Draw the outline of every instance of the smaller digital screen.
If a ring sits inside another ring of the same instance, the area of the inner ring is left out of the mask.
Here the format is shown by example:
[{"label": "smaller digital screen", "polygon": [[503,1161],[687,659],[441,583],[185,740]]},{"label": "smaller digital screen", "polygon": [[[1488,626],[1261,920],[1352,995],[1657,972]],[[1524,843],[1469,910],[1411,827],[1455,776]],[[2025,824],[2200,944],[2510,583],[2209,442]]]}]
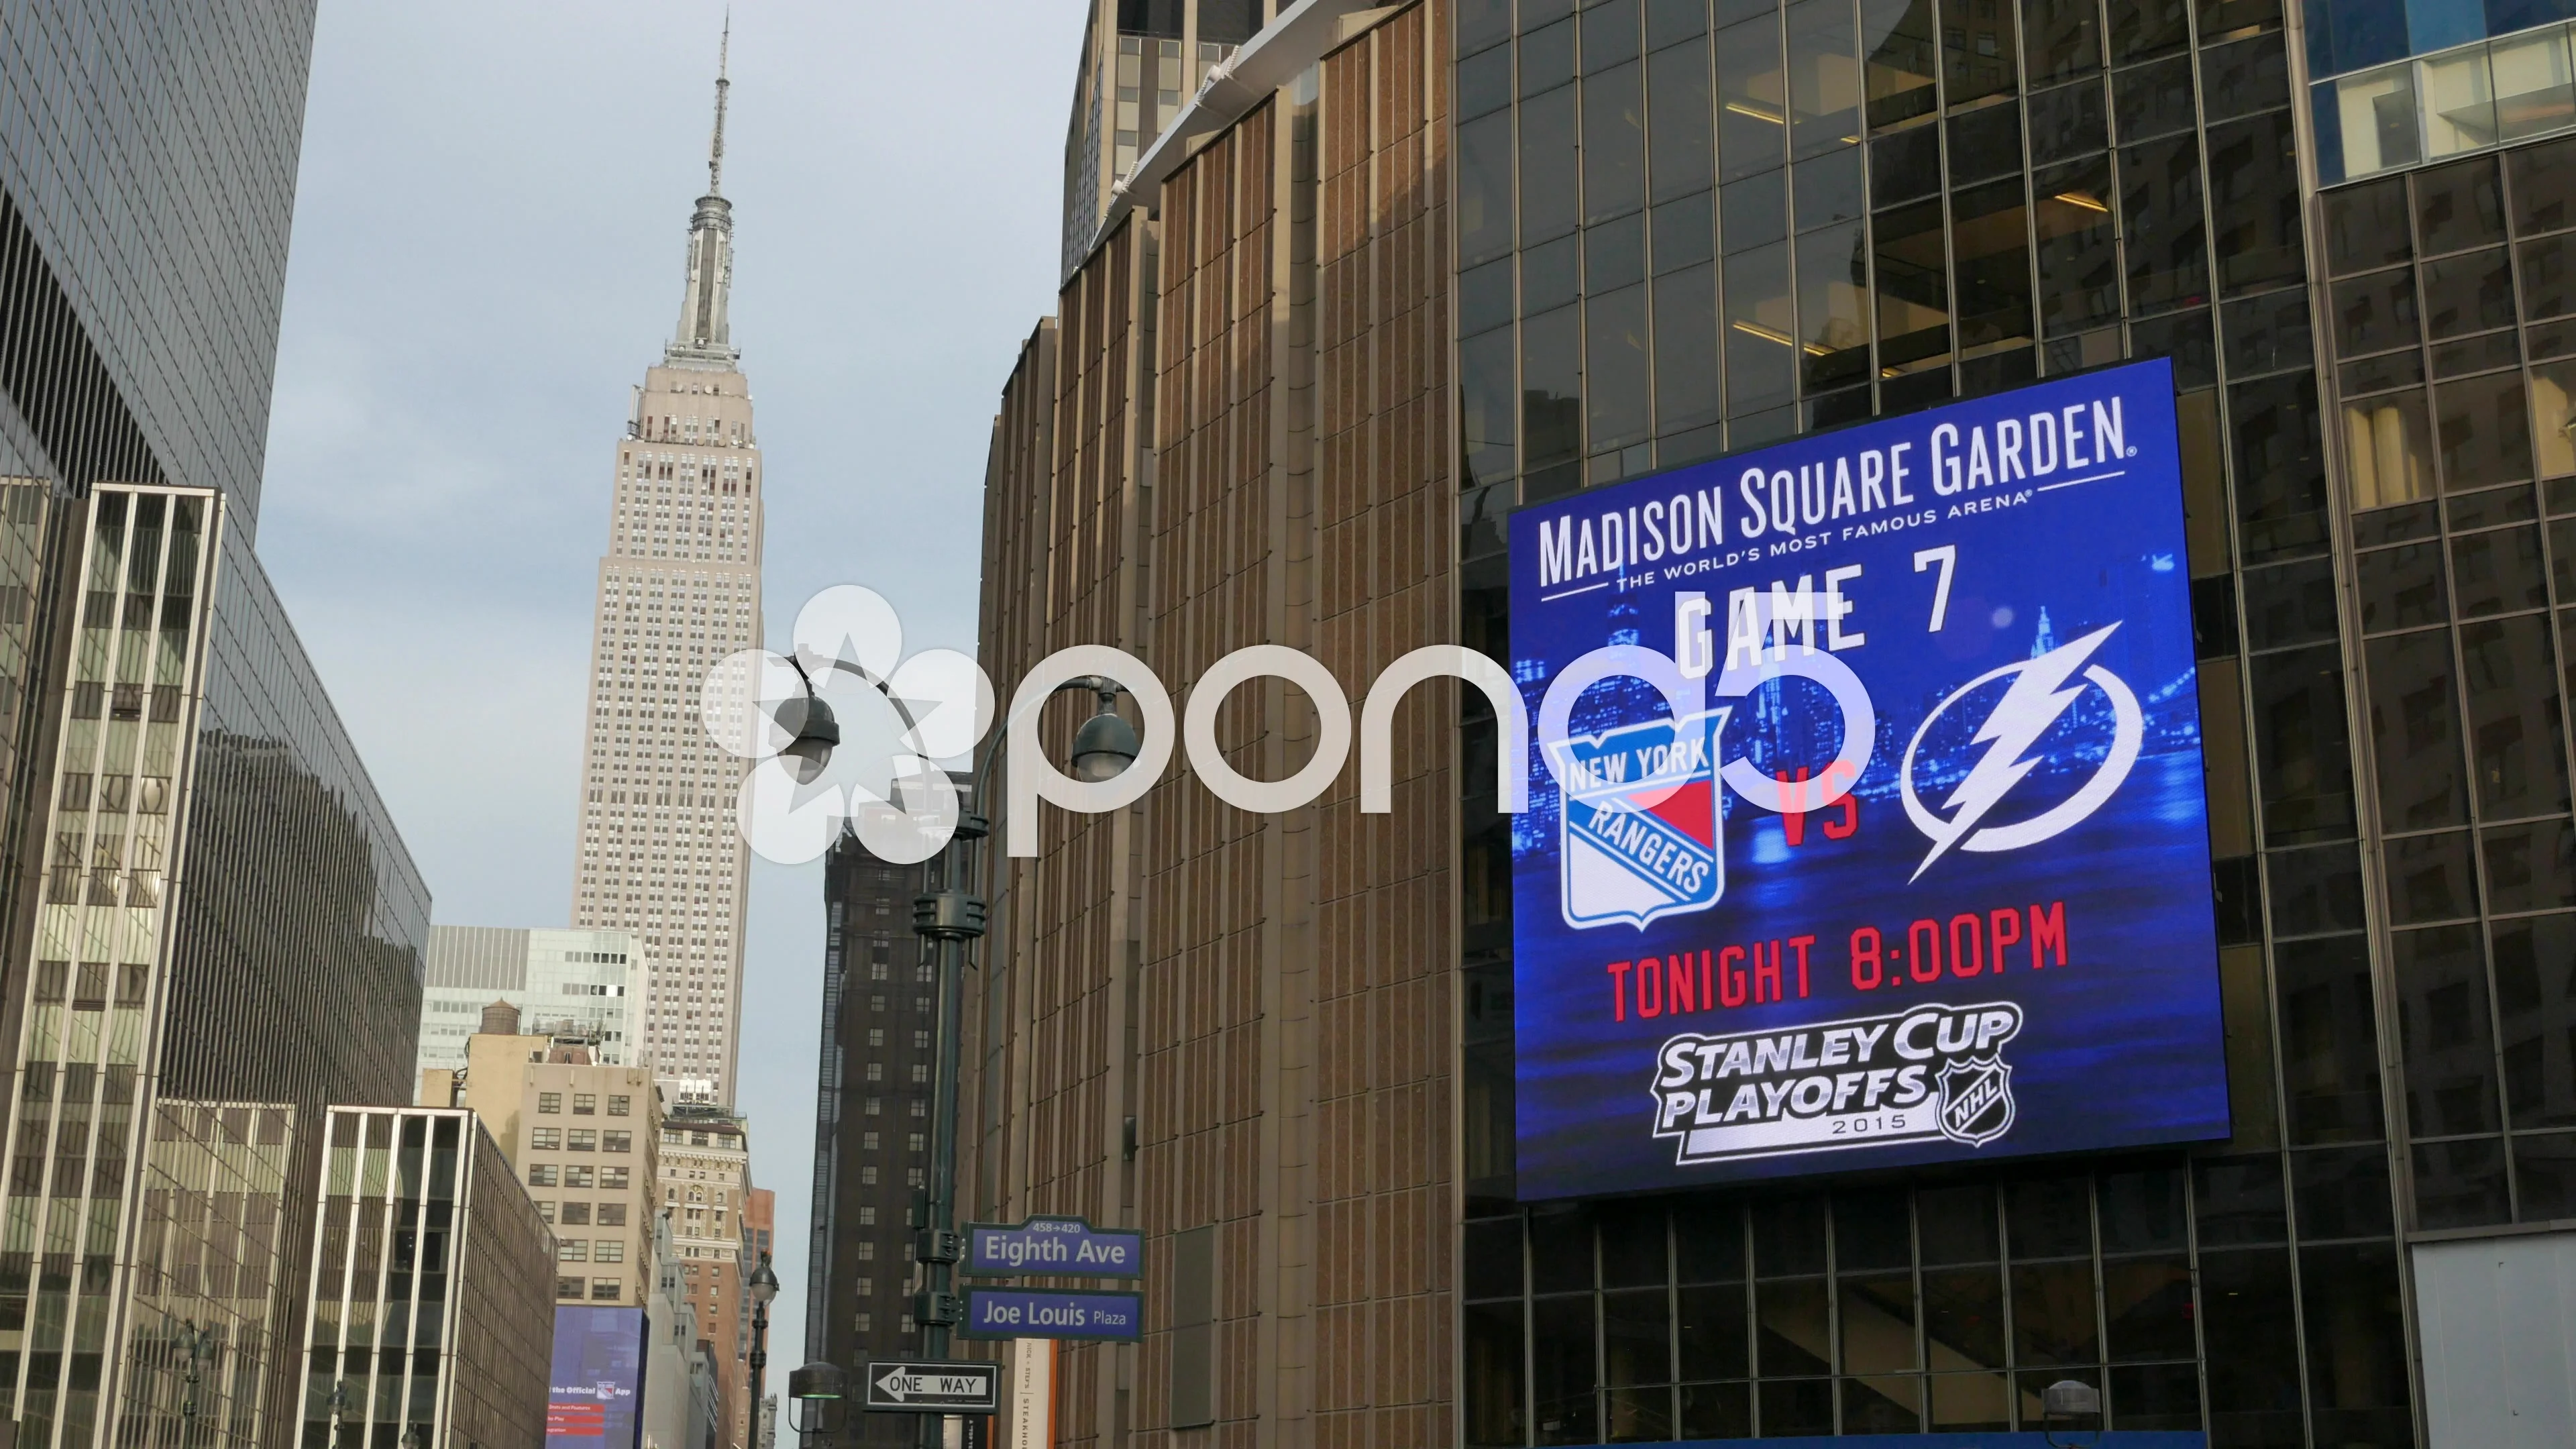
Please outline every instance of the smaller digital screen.
[{"label": "smaller digital screen", "polygon": [[645,1319],[641,1308],[564,1306],[557,1307],[550,1379],[547,1436],[558,1449],[631,1449],[638,1441]]}]

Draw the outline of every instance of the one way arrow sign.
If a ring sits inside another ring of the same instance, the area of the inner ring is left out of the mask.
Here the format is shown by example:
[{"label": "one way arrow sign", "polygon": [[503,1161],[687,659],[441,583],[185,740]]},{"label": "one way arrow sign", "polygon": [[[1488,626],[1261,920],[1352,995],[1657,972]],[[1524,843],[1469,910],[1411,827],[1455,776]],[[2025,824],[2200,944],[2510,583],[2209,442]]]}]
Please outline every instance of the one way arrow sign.
[{"label": "one way arrow sign", "polygon": [[998,1407],[999,1365],[969,1362],[873,1362],[868,1365],[865,1409],[869,1411],[949,1414],[994,1412]]}]

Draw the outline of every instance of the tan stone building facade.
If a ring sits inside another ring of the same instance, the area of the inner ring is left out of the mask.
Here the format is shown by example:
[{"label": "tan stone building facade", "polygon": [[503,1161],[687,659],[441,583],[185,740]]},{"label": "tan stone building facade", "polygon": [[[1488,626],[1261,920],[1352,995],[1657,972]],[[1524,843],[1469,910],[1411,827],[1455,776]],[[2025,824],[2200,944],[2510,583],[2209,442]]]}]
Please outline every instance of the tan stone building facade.
[{"label": "tan stone building facade", "polygon": [[659,1210],[670,1218],[681,1291],[695,1307],[703,1339],[711,1346],[720,1395],[719,1418],[724,1446],[748,1446],[750,1430],[748,1387],[749,1317],[743,1288],[750,1261],[750,1188],[746,1134],[740,1118],[712,1111],[684,1108],[663,1123],[658,1154]]},{"label": "tan stone building facade", "polygon": [[[969,1010],[961,1198],[978,1219],[1068,1212],[1146,1232],[1147,1335],[1137,1348],[1066,1345],[1059,1365],[1058,1442],[1108,1445],[1210,1442],[1174,1432],[1210,1425],[1222,1444],[1414,1445],[1452,1443],[1455,1064],[1456,690],[1419,688],[1397,714],[1393,814],[1361,816],[1353,769],[1301,811],[1256,818],[1220,802],[1175,762],[1138,806],[1102,816],[1047,812],[1039,857],[994,863],[981,1010]],[[1446,8],[1433,1],[1376,10],[1324,6],[1265,31],[1140,163],[1105,232],[1026,345],[1003,396],[988,464],[982,655],[998,681],[1071,644],[1110,644],[1146,660],[1177,700],[1224,653],[1271,642],[1312,652],[1353,695],[1404,652],[1455,639],[1450,513],[1456,425],[1447,399]],[[1315,715],[1299,691],[1267,679],[1242,688],[1219,715],[1218,741],[1237,770],[1263,780],[1290,775],[1310,754]],[[1046,716],[1048,745],[1060,760],[1081,708],[1060,703]]]},{"label": "tan stone building facade", "polygon": [[[501,1149],[556,1238],[555,1301],[637,1306],[648,1303],[654,1284],[653,1256],[662,1101],[652,1072],[647,1068],[593,1063],[585,1047],[562,1039],[493,1031],[468,1038],[466,1072],[431,1069],[420,1073],[419,1105],[471,1109]],[[513,1026],[516,1014],[504,1004],[486,1016],[487,1026]]]},{"label": "tan stone building facade", "polygon": [[599,562],[572,923],[579,930],[625,930],[648,962],[641,1058],[696,1099],[730,1102],[739,1032],[740,974],[750,855],[733,819],[742,761],[717,746],[701,722],[701,683],[715,663],[758,644],[763,478],[750,393],[728,330],[733,214],[720,185],[726,80],[719,79],[709,193],[698,199],[690,221],[687,279],[677,328],[660,365],[649,367],[616,450],[608,548]]}]

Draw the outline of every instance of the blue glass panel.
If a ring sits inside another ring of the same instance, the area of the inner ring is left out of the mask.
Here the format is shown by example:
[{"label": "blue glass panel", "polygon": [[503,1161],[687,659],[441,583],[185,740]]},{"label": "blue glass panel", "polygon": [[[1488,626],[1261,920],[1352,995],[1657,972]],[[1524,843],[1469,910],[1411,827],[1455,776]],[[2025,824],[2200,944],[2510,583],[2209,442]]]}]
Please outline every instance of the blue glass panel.
[{"label": "blue glass panel", "polygon": [[2320,77],[2336,75],[2409,55],[2409,23],[2405,0],[2307,0],[2305,10],[2312,75]]},{"label": "blue glass panel", "polygon": [[2345,174],[2339,110],[2332,85],[2320,84],[2311,88],[2315,133],[2315,161],[2319,185],[2330,185],[2343,179]]},{"label": "blue glass panel", "polygon": [[2485,9],[2480,0],[2405,0],[2408,54],[2420,55],[2481,39],[2487,34]]},{"label": "blue glass panel", "polygon": [[2499,36],[2576,16],[2576,0],[2485,0],[2486,33],[2491,36]]}]

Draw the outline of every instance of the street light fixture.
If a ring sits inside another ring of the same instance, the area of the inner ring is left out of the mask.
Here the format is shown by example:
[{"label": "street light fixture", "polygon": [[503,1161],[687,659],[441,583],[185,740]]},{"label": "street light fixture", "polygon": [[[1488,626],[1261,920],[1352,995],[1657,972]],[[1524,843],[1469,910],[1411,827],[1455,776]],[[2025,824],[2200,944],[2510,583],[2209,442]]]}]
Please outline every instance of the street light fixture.
[{"label": "street light fixture", "polygon": [[199,1366],[212,1358],[219,1348],[220,1324],[200,1329],[191,1319],[185,1319],[176,1340],[188,1356],[183,1378],[182,1427],[182,1446],[192,1442],[192,1433],[199,1410],[198,1392],[201,1379]]},{"label": "street light fixture", "polygon": [[829,1444],[837,1413],[845,1398],[845,1377],[841,1369],[826,1361],[817,1360],[791,1372],[788,1379],[791,1425],[800,1435],[813,1435],[824,1445]]},{"label": "street light fixture", "polygon": [[[2101,1411],[2100,1393],[2093,1385],[2067,1378],[2048,1385],[2043,1393],[2043,1437],[2053,1449],[2074,1449],[2073,1421],[2099,1415]],[[2069,1421],[2069,1443],[2065,1447],[2058,1444],[2056,1424],[2061,1419]]]},{"label": "street light fixture", "polygon": [[1071,688],[1091,687],[1098,697],[1098,710],[1077,729],[1072,746],[1073,775],[1084,783],[1100,783],[1116,777],[1136,760],[1140,747],[1136,730],[1116,711],[1116,696],[1121,688],[1107,678],[1093,677],[1069,682]]},{"label": "street light fixture", "polygon": [[[1071,751],[1074,776],[1088,784],[1115,778],[1136,760],[1141,746],[1135,729],[1117,710],[1116,699],[1126,688],[1104,676],[1081,676],[1063,682],[1053,693],[1087,691],[1097,696],[1097,710],[1076,730]],[[798,783],[809,783],[820,775],[842,739],[836,717],[820,696],[803,664],[791,655],[787,660],[802,681],[803,695],[780,702],[774,719],[792,739],[779,753],[791,761]],[[835,659],[824,667],[857,670]],[[979,787],[997,753],[978,776]]]},{"label": "street light fixture", "polygon": [[835,715],[817,693],[812,680],[801,663],[791,654],[787,661],[795,669],[805,690],[801,697],[781,702],[777,717],[778,724],[792,735],[791,743],[781,751],[799,784],[809,784],[823,773],[832,751],[842,739]]}]

